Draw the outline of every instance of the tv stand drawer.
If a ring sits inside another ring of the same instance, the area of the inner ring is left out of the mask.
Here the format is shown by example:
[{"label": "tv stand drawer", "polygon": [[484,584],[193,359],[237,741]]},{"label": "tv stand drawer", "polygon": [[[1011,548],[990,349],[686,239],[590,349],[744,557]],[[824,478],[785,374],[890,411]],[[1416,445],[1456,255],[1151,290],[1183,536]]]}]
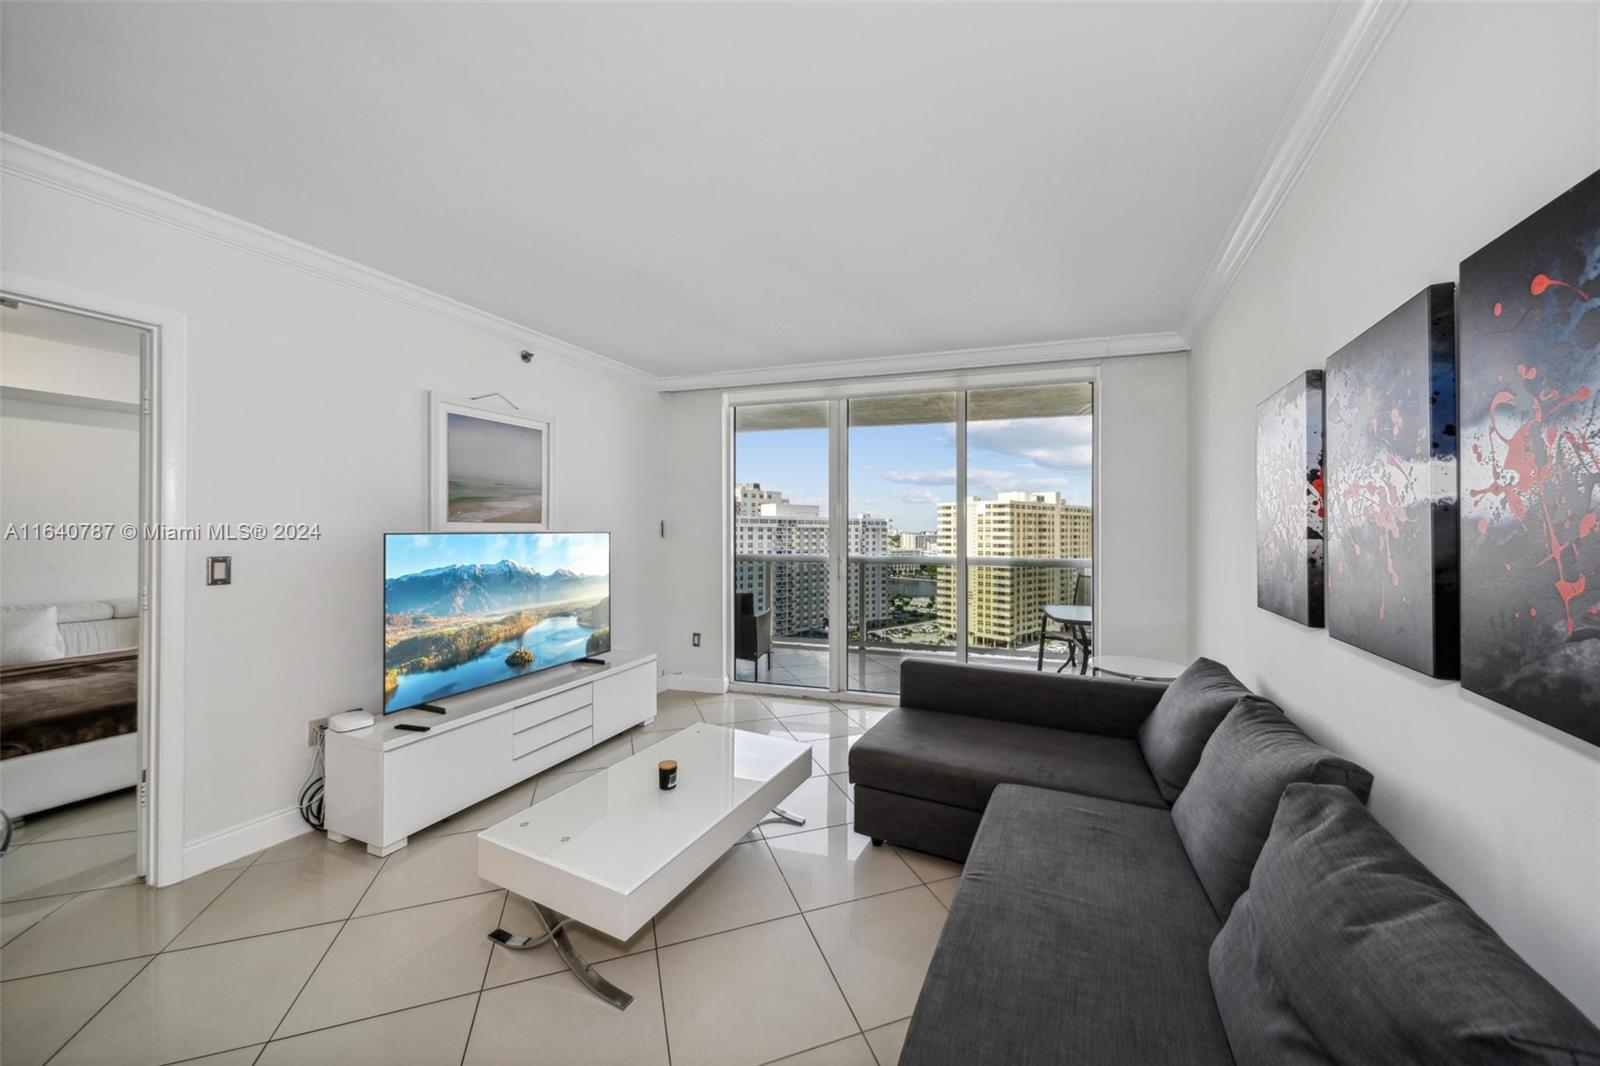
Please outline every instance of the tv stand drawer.
[{"label": "tv stand drawer", "polygon": [[512,738],[513,758],[519,759],[576,732],[589,729],[592,725],[592,707],[587,705],[530,728],[515,733]]},{"label": "tv stand drawer", "polygon": [[561,692],[524,703],[513,708],[513,732],[521,732],[593,703],[593,684],[584,684]]}]

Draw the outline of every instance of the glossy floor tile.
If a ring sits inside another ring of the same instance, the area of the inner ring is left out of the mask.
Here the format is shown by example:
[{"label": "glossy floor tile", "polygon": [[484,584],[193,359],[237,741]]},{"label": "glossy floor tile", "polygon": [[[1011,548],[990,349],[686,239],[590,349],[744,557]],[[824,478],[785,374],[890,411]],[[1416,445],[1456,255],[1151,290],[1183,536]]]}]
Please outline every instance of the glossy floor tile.
[{"label": "glossy floor tile", "polygon": [[666,706],[658,704],[657,714],[655,718],[639,727],[639,732],[667,732],[676,731],[704,720],[692,699]]},{"label": "glossy floor tile", "polygon": [[353,919],[347,922],[284,1020],[277,1035],[291,1035],[481,990],[492,946],[486,935],[499,923],[504,892],[496,892]]},{"label": "glossy floor tile", "polygon": [[154,954],[162,950],[241,874],[237,869],[208,872],[156,891],[143,883],[81,893],[59,907],[0,951],[0,978],[6,979]]},{"label": "glossy floor tile", "polygon": [[7,944],[57,909],[76,897],[74,893],[0,903],[0,945]]},{"label": "glossy floor tile", "polygon": [[158,955],[52,1059],[53,1066],[82,1066],[120,1062],[162,1064],[267,1040],[339,931],[336,923]]},{"label": "glossy floor tile", "polygon": [[945,908],[924,886],[919,886],[809,912],[804,916],[859,1023],[868,1029],[911,1015],[946,917]]},{"label": "glossy floor tile", "polygon": [[865,734],[855,734],[847,736],[810,741],[813,755],[813,773],[828,774],[846,773],[848,769],[848,757],[850,748]]},{"label": "glossy floor tile", "polygon": [[864,1035],[856,1035],[774,1061],[770,1066],[879,1066]]},{"label": "glossy floor tile", "polygon": [[853,832],[845,825],[770,839],[769,845],[802,910],[809,910],[919,884],[919,879],[890,846],[873,847],[867,838]]},{"label": "glossy floor tile", "polygon": [[804,824],[797,826],[781,820],[769,819],[760,826],[763,836],[773,838],[833,826],[848,825],[853,817],[853,805],[842,790],[826,775],[812,776],[778,805],[787,812],[805,818]]},{"label": "glossy floor tile", "polygon": [[829,710],[820,713],[784,718],[783,723],[796,739],[808,742],[848,736],[864,732],[863,728],[845,711]]},{"label": "glossy floor tile", "polygon": [[617,1064],[621,1066],[649,1066],[668,1063],[667,1030],[663,1018],[661,985],[654,952],[597,963],[594,968],[608,980],[635,996],[628,1009],[620,1012],[596,997],[567,971],[490,990],[483,992],[464,1061],[475,1066],[578,1066],[582,1064]]},{"label": "glossy floor tile", "polygon": [[799,908],[767,846],[761,841],[735,846],[658,915],[654,923],[659,944],[669,944],[798,913]]},{"label": "glossy floor tile", "polygon": [[47,1060],[146,966],[148,960],[138,959],[11,981],[0,986],[0,1060],[10,1066],[38,1066]]},{"label": "glossy floor tile", "polygon": [[353,912],[359,916],[497,890],[498,886],[477,877],[477,834],[457,833],[430,839],[416,840],[389,856]]},{"label": "glossy floor tile", "polygon": [[31,843],[14,847],[0,862],[0,899],[7,901],[53,896],[130,883],[137,880],[136,832],[124,832]]},{"label": "glossy floor tile", "polygon": [[953,903],[956,892],[960,882],[960,878],[952,878],[946,880],[929,882],[927,886],[934,894],[948,909]]},{"label": "glossy floor tile", "polygon": [[896,852],[924,882],[932,882],[960,876],[963,870],[963,864],[940,857],[901,847],[895,847]]},{"label": "glossy floor tile", "polygon": [[235,879],[208,908],[175,939],[174,949],[348,919],[384,863],[361,852],[339,851],[314,852],[306,858],[276,862],[258,861]]},{"label": "glossy floor tile", "polygon": [[909,1023],[909,1018],[867,1031],[865,1036],[880,1066],[898,1066]]},{"label": "glossy floor tile", "polygon": [[772,713],[760,698],[745,695],[716,697],[711,699],[696,699],[700,714],[704,721],[720,724],[729,725],[741,722],[773,719]]},{"label": "glossy floor tile", "polygon": [[795,916],[661,948],[659,958],[668,1032],[672,1034],[674,1061],[686,1063],[762,1063],[852,1035],[860,1030],[802,917]]},{"label": "glossy floor tile", "polygon": [[477,1006],[477,995],[469,994],[442,1001],[277,1040],[265,1046],[255,1063],[260,1066],[432,1066],[442,1063],[458,1063],[464,1050]]}]

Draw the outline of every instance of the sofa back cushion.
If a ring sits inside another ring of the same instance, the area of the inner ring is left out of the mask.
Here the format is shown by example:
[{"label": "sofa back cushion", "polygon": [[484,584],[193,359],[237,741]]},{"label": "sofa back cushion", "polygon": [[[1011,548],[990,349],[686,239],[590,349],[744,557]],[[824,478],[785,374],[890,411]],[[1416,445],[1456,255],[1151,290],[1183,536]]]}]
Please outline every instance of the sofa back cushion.
[{"label": "sofa back cushion", "polygon": [[1138,738],[1143,756],[1167,803],[1173,803],[1187,784],[1211,735],[1238,700],[1250,693],[1223,664],[1199,657],[1169,685],[1154,709],[1139,727]]},{"label": "sofa back cushion", "polygon": [[1342,788],[1295,783],[1286,790],[1245,896],[1239,900],[1210,950],[1209,971],[1222,1021],[1238,1066],[1293,1064],[1454,1063],[1512,1066],[1600,1064],[1600,1031],[1502,941],[1471,909],[1387,833],[1352,794]]},{"label": "sofa back cushion", "polygon": [[1219,918],[1226,918],[1235,901],[1247,888],[1252,870],[1267,838],[1284,789],[1293,782],[1307,782],[1344,785],[1365,802],[1373,777],[1358,765],[1319,746],[1268,700],[1252,696],[1240,699],[1213,734],[1188,785],[1172,808],[1173,821],[1191,862]]}]

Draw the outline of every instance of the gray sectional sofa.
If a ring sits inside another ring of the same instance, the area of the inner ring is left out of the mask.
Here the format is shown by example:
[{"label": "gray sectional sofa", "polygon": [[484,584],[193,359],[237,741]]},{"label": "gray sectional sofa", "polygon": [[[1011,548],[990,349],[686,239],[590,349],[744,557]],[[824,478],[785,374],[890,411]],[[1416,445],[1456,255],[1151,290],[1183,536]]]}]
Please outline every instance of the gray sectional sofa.
[{"label": "gray sectional sofa", "polygon": [[850,754],[857,832],[967,863],[909,1027],[901,1062],[907,1066],[989,1063],[1206,1064],[1561,1063],[1600,1066],[1600,1031],[1502,942],[1472,911],[1386,833],[1364,808],[1372,775],[1312,741],[1275,705],[1252,694],[1219,664],[1201,659],[1170,686],[911,661],[902,667],[901,704],[856,743]]}]

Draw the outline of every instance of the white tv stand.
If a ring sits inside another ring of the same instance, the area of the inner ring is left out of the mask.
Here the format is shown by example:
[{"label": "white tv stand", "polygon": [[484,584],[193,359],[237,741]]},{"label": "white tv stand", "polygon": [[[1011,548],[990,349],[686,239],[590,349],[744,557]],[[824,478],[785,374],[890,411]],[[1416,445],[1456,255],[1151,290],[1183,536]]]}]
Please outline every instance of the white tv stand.
[{"label": "white tv stand", "polygon": [[[362,840],[372,855],[385,856],[406,845],[409,835],[656,716],[656,654],[613,650],[602,664],[572,664],[435,702],[448,710],[445,715],[413,709],[384,716],[373,726],[348,733],[326,733],[325,814],[330,840]],[[429,726],[427,733],[396,730],[401,723]]]}]

